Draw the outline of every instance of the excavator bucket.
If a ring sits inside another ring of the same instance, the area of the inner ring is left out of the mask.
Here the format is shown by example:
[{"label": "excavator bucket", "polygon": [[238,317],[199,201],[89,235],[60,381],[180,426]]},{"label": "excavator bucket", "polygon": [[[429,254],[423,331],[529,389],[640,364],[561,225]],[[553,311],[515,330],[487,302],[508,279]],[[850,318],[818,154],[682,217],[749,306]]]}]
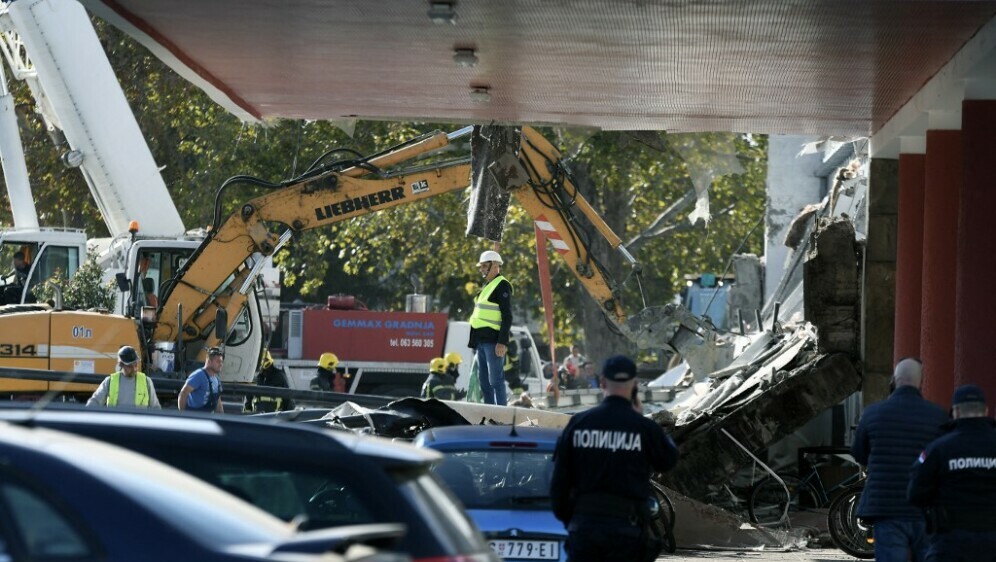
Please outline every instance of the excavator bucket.
[{"label": "excavator bucket", "polygon": [[501,240],[510,198],[510,191],[526,182],[527,176],[518,159],[518,150],[520,142],[520,129],[516,127],[494,125],[474,126],[471,143],[472,153],[472,186],[468,216],[468,225],[466,234],[480,237],[496,242]]}]

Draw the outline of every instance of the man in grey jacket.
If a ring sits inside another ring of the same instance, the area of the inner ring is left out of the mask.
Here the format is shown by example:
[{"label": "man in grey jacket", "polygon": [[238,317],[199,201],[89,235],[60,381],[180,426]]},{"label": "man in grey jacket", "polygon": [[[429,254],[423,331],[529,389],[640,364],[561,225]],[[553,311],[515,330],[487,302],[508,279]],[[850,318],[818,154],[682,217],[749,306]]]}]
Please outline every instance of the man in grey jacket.
[{"label": "man in grey jacket", "polygon": [[909,358],[901,361],[895,367],[893,378],[895,389],[887,399],[870,406],[865,410],[857,429],[851,451],[855,459],[867,468],[868,478],[858,508],[858,516],[872,521],[874,525],[875,559],[881,562],[912,560],[918,562],[925,560],[927,547],[925,518],[920,510],[908,502],[906,495],[910,468],[926,445],[942,434],[942,427],[948,420],[948,416],[941,407],[924,399],[919,391],[922,385],[922,366],[918,359]]},{"label": "man in grey jacket", "polygon": [[118,370],[104,379],[87,402],[86,406],[100,406],[146,408],[161,408],[152,379],[139,370],[139,357],[135,349],[130,346],[122,346],[118,352]]}]

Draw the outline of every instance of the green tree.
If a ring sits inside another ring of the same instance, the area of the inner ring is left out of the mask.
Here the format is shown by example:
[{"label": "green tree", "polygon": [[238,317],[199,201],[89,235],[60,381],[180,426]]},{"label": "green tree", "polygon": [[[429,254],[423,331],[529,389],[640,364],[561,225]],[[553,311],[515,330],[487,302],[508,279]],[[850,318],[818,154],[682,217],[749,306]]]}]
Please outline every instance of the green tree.
[{"label": "green tree", "polygon": [[103,270],[97,262],[95,254],[90,253],[71,278],[67,278],[60,274],[55,275],[42,285],[34,290],[36,297],[41,301],[54,301],[57,292],[61,291],[63,308],[73,310],[100,310],[109,311],[114,307],[116,287],[113,281],[103,282]]}]

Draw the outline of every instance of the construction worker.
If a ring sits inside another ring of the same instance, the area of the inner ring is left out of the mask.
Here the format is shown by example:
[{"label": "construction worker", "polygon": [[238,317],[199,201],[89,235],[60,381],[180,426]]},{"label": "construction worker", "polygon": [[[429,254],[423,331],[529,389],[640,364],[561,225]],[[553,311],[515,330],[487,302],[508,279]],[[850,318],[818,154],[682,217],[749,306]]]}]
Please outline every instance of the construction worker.
[{"label": "construction worker", "polygon": [[485,282],[483,287],[475,300],[474,310],[470,318],[470,339],[467,346],[476,350],[481,390],[486,404],[507,405],[507,395],[503,364],[509,342],[512,321],[511,302],[512,286],[499,272],[503,261],[497,252],[489,250],[482,253],[478,262],[478,268]]},{"label": "construction worker", "polygon": [[[290,388],[285,373],[282,368],[276,367],[270,352],[265,350],[261,363],[261,369],[254,379],[254,383],[259,386],[263,386],[283,388]],[[295,406],[292,400],[268,396],[253,396],[249,405],[248,411],[259,412],[268,412],[292,410]]]},{"label": "construction worker", "polygon": [[422,387],[421,392],[421,398],[434,398],[444,400],[457,400],[456,378],[452,377],[447,370],[448,364],[445,358],[435,358],[430,361],[429,368],[429,375]]},{"label": "construction worker", "polygon": [[336,355],[330,352],[326,352],[321,355],[318,362],[317,375],[310,382],[310,389],[314,391],[319,391],[343,393],[347,392],[345,376],[336,369],[339,361]]},{"label": "construction worker", "polygon": [[122,346],[118,352],[118,370],[104,379],[87,402],[87,406],[131,407],[141,408],[161,408],[152,379],[139,370],[139,355],[132,346]]},{"label": "construction worker", "polygon": [[178,396],[178,410],[185,410],[224,413],[223,404],[221,398],[222,386],[219,376],[222,370],[224,362],[224,350],[218,347],[212,347],[207,350],[205,362],[203,367],[192,372],[187,378]]}]

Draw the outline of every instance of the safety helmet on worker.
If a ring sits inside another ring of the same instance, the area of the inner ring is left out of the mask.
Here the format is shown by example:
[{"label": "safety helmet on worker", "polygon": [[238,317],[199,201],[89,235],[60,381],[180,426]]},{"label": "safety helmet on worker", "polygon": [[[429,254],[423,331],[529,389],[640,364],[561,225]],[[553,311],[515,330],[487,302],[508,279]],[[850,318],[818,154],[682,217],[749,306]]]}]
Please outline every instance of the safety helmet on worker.
[{"label": "safety helmet on worker", "polygon": [[121,346],[117,353],[118,361],[121,365],[133,365],[139,361],[139,357],[135,349],[131,346]]},{"label": "safety helmet on worker", "polygon": [[499,264],[503,264],[503,260],[498,252],[491,250],[487,250],[482,253],[478,262],[478,266],[489,262],[494,262]]},{"label": "safety helmet on worker", "polygon": [[452,351],[445,354],[444,358],[448,368],[458,365],[462,363],[462,356],[458,352]]},{"label": "safety helmet on worker", "polygon": [[441,374],[445,373],[447,367],[447,363],[445,359],[440,357],[438,357],[431,360],[429,366],[429,372],[435,374]]},{"label": "safety helmet on worker", "polygon": [[321,355],[318,362],[318,366],[326,370],[331,370],[335,369],[339,362],[338,358],[335,354],[330,352],[326,352]]},{"label": "safety helmet on worker", "polygon": [[265,350],[263,356],[262,360],[261,365],[263,369],[267,369],[273,366],[273,359],[269,351]]}]

